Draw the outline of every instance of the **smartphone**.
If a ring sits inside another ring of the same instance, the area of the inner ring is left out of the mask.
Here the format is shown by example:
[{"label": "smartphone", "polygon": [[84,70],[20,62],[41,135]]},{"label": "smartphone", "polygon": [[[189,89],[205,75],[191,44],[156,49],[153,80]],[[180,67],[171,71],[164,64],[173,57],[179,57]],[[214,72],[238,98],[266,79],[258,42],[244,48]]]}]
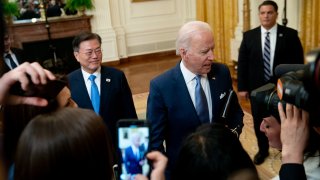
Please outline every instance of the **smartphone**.
[{"label": "smartphone", "polygon": [[147,152],[149,151],[149,147],[150,129],[147,120],[137,120],[123,119],[119,120],[117,124],[118,148],[121,155],[119,164],[119,180],[129,180],[134,179],[136,174],[141,174],[147,176],[149,176],[151,169],[150,165],[146,157]]},{"label": "smartphone", "polygon": [[10,94],[21,96],[32,97],[40,97],[48,99],[52,99],[56,97],[62,89],[63,88],[68,85],[67,81],[63,80],[48,80],[47,84],[43,85],[42,84],[36,85],[32,83],[31,79],[29,79],[29,84],[26,91],[24,91],[21,87],[21,86],[20,82],[15,83],[9,90]]}]

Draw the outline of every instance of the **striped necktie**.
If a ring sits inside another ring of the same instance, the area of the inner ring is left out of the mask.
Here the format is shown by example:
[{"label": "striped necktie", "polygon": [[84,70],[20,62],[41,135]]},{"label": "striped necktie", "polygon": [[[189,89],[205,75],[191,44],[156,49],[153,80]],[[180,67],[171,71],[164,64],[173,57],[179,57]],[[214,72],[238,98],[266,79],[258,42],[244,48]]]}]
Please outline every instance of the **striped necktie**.
[{"label": "striped necktie", "polygon": [[206,96],[203,89],[201,85],[201,75],[198,75],[194,78],[196,78],[195,95],[195,107],[199,118],[202,124],[210,122],[209,121],[209,114],[208,105],[207,101]]},{"label": "striped necktie", "polygon": [[12,56],[8,53],[5,57],[9,59],[10,65],[12,70],[13,69],[17,67],[17,65],[16,64],[12,58]]},{"label": "striped necktie", "polygon": [[264,47],[263,53],[264,67],[264,80],[267,81],[269,80],[271,76],[270,61],[271,54],[270,51],[270,35],[269,37],[270,32],[266,32]]}]

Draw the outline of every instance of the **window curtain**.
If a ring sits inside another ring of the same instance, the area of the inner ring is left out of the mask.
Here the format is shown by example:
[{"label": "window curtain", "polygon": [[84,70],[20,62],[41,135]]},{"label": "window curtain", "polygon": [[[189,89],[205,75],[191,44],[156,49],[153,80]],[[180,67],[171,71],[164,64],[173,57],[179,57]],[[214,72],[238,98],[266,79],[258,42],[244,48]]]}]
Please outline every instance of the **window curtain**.
[{"label": "window curtain", "polygon": [[234,39],[234,32],[238,22],[238,4],[237,0],[197,0],[197,20],[204,21],[211,25],[213,32],[214,39],[215,43],[215,48],[214,52],[215,60],[216,61],[227,64],[232,64],[230,56],[230,42],[233,37]]},{"label": "window curtain", "polygon": [[300,36],[302,44],[303,45],[305,54],[311,50],[315,48],[320,48],[320,10],[319,12],[320,6],[320,1],[318,0],[303,0],[302,3],[301,25],[301,29]]}]

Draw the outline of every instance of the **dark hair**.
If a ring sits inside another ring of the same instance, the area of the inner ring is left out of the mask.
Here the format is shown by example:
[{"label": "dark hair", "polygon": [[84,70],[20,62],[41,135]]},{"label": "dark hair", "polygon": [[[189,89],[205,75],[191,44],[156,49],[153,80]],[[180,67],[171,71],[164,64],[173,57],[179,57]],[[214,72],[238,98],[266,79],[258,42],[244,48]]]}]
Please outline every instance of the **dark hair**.
[{"label": "dark hair", "polygon": [[233,175],[240,170],[246,170],[248,169],[258,178],[257,172],[253,163],[249,156],[243,148],[237,136],[222,124],[207,124],[199,127],[196,132],[187,137],[183,144],[179,153],[177,162],[172,174],[172,179],[213,179],[224,180]]},{"label": "dark hair", "polygon": [[260,10],[261,6],[264,6],[269,5],[273,6],[275,11],[277,12],[278,11],[278,7],[276,3],[276,2],[269,0],[267,0],[265,1],[259,5],[258,10]]},{"label": "dark hair", "polygon": [[[27,125],[31,119],[40,114],[54,111],[59,108],[59,105],[56,98],[57,94],[55,96],[48,99],[48,105],[44,107],[28,105],[9,105],[5,106],[3,110],[4,114],[3,127],[3,133],[4,155],[7,166],[8,166],[12,163],[16,148],[19,138],[23,130]],[[66,87],[68,84],[65,76],[60,75],[56,75],[56,79],[66,82]],[[62,89],[60,91],[55,93],[60,93]]]},{"label": "dark hair", "polygon": [[100,117],[91,110],[76,108],[63,108],[54,112],[37,116],[27,125],[20,138],[18,143],[16,156],[14,178],[18,180],[21,179],[27,180],[48,179],[100,179],[108,180],[113,178],[112,168],[113,162],[111,139],[107,128]]},{"label": "dark hair", "polygon": [[72,42],[74,52],[78,52],[79,51],[79,47],[81,43],[81,42],[91,40],[97,39],[100,44],[102,43],[101,38],[98,34],[89,32],[81,32],[81,33],[74,37],[74,38]]}]

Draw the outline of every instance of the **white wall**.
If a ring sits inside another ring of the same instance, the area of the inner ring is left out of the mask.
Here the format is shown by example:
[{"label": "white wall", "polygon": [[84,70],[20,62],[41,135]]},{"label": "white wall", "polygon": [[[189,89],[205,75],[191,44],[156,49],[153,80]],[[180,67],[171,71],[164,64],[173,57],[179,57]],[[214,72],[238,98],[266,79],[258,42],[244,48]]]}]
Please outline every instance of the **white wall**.
[{"label": "white wall", "polygon": [[175,50],[175,40],[177,32],[181,25],[187,21],[194,20],[196,17],[196,0],[150,0],[143,2],[131,2],[131,0],[95,0],[95,9],[87,14],[94,15],[91,21],[92,31],[97,33],[102,37],[103,58],[103,62],[114,61],[131,56],[151,53],[171,50]]}]

